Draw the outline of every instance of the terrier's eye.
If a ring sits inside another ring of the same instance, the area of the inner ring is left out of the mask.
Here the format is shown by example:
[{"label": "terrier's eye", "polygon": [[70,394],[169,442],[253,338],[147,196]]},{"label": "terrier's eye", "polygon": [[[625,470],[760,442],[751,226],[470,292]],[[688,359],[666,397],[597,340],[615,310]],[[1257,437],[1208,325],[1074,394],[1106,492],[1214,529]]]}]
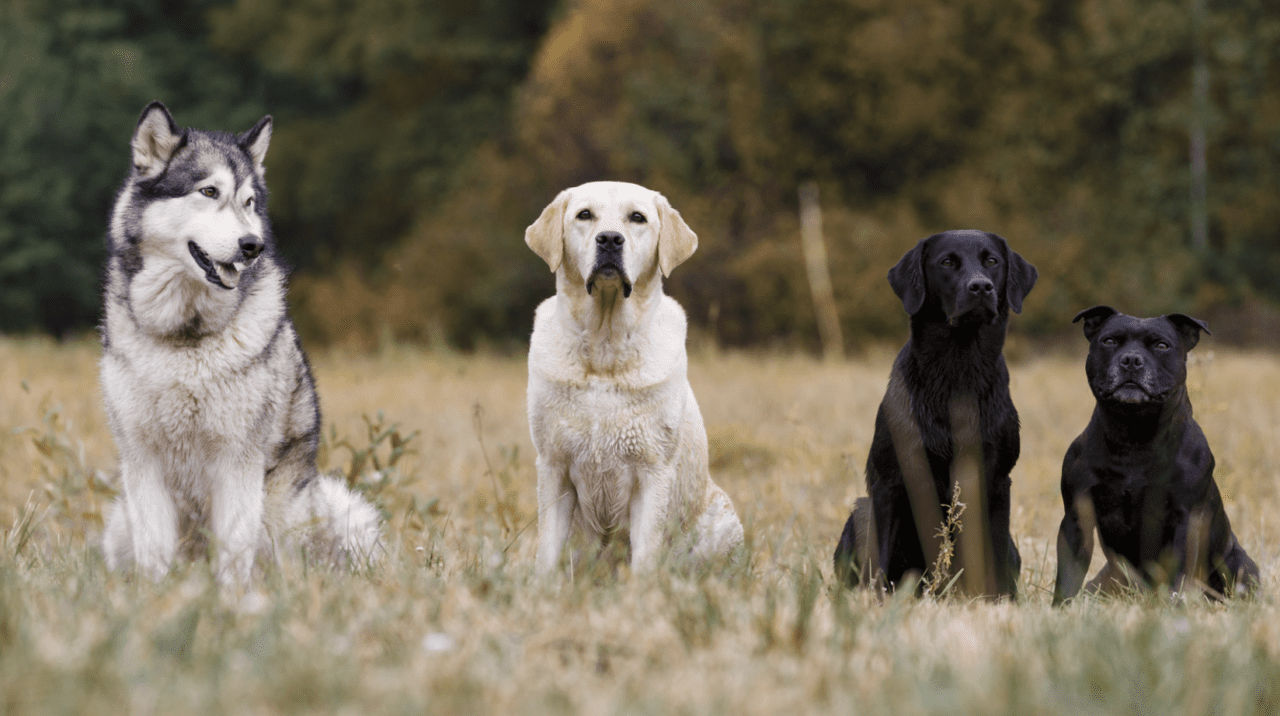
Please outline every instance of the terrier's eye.
[{"label": "terrier's eye", "polygon": [[633,212],[629,218],[631,222],[640,224],[647,223],[647,219],[642,213],[638,212]]},{"label": "terrier's eye", "polygon": [[207,186],[199,189],[199,193],[209,198],[217,198],[218,192],[217,188],[212,186]]},{"label": "terrier's eye", "polygon": [[580,220],[592,220],[593,216],[590,210],[584,209],[578,213],[576,218]]}]

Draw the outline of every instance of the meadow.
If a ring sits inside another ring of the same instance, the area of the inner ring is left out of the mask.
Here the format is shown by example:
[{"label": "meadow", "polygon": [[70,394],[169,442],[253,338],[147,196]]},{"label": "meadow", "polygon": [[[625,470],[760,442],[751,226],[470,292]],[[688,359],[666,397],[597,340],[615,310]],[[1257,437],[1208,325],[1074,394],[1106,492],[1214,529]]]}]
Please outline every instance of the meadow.
[{"label": "meadow", "polygon": [[1012,392],[1022,420],[1022,455],[1014,472],[1012,530],[1024,558],[1018,603],[896,596],[883,600],[834,585],[829,558],[849,508],[864,489],[861,474],[894,348],[873,348],[849,361],[825,363],[809,357],[693,351],[689,374],[708,428],[713,476],[733,499],[748,533],[747,561],[707,574],[581,570],[551,583],[534,578],[535,476],[525,414],[524,359],[389,347],[370,355],[332,351],[312,355],[327,427],[321,466],[348,474],[388,515],[381,563],[352,572],[317,569],[295,559],[266,570],[247,594],[226,595],[212,583],[207,562],[181,565],[159,583],[107,572],[95,544],[114,485],[115,455],[97,385],[97,343],[0,338],[0,714],[94,713],[769,714],[781,713],[1034,714],[1172,713],[1271,714],[1280,712],[1279,497],[1280,357],[1214,348],[1211,338],[1194,351],[1189,383],[1196,414],[1218,459],[1217,479],[1236,533],[1264,572],[1260,597],[1226,604],[1171,603],[1152,597],[1085,598],[1059,609],[1051,608],[1062,455],[1093,409],[1083,370],[1084,340],[1047,354],[1011,343]]}]

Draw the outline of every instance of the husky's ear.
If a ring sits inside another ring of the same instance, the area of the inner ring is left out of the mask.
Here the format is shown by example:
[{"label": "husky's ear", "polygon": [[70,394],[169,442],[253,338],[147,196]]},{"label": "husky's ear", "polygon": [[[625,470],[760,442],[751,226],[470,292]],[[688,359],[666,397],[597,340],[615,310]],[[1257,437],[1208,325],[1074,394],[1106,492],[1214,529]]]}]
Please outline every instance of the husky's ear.
[{"label": "husky's ear", "polygon": [[902,302],[907,313],[913,316],[922,309],[926,296],[926,291],[923,267],[923,258],[925,247],[935,235],[920,240],[915,247],[906,253],[888,273],[888,279],[892,289]]},{"label": "husky's ear", "polygon": [[688,259],[696,250],[698,246],[697,236],[664,196],[658,194],[655,201],[660,215],[661,227],[658,242],[658,255],[660,267],[664,277],[668,277],[674,268]]},{"label": "husky's ear", "polygon": [[1010,308],[1016,315],[1021,312],[1023,300],[1033,287],[1038,277],[1038,273],[1035,267],[1024,259],[1021,255],[1009,248],[1008,243],[1004,238],[996,234],[987,232],[987,236],[998,242],[1003,250],[1006,262],[1007,270],[1005,286],[1005,297]]},{"label": "husky's ear", "polygon": [[260,177],[265,175],[264,162],[271,136],[273,123],[272,117],[268,115],[263,118],[252,128],[238,137],[239,143],[246,149],[253,159],[255,171]]},{"label": "husky's ear", "polygon": [[564,247],[563,217],[571,191],[567,189],[560,192],[552,202],[546,206],[536,221],[525,229],[525,243],[549,265],[551,272],[556,272],[561,265]]},{"label": "husky's ear", "polygon": [[140,118],[131,141],[133,166],[142,178],[149,179],[160,175],[176,153],[185,143],[187,133],[176,125],[166,107],[160,101],[155,101],[145,108]]},{"label": "husky's ear", "polygon": [[1123,315],[1116,310],[1104,304],[1080,311],[1073,319],[1073,324],[1084,319],[1084,333],[1087,339],[1091,342],[1098,333],[1105,322],[1114,315]]},{"label": "husky's ear", "polygon": [[1189,351],[1197,345],[1202,331],[1206,334],[1212,335],[1207,325],[1204,321],[1182,314],[1169,314],[1164,317],[1172,322],[1177,330],[1185,351]]}]

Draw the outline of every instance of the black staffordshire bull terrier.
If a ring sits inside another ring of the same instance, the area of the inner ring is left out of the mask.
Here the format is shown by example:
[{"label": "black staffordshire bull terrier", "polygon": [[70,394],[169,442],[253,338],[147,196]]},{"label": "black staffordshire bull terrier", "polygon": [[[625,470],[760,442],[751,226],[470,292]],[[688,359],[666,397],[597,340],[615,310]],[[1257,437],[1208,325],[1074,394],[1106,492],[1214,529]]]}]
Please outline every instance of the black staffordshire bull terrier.
[{"label": "black staffordshire bull terrier", "polygon": [[1186,388],[1186,355],[1209,328],[1202,321],[1180,314],[1145,319],[1124,315],[1104,305],[1081,311],[1072,322],[1084,320],[1084,332],[1091,344],[1085,371],[1097,404],[1090,423],[1068,450],[1063,463],[1061,487],[1065,510],[1057,541],[1058,562],[1054,604],[1071,599],[1080,591],[1091,559],[1095,527],[1108,564],[1087,587],[1085,591],[1114,592],[1126,586],[1149,588],[1158,585],[1183,593],[1193,588],[1217,598],[1254,589],[1260,573],[1233,534],[1213,474],[1214,458],[1192,411]]},{"label": "black staffordshire bull terrier", "polygon": [[1014,596],[1021,560],[1009,532],[1010,473],[1020,453],[1019,422],[1008,388],[1009,378],[1002,352],[1010,309],[1017,314],[1038,273],[998,235],[980,231],[951,231],[924,238],[888,273],[889,282],[910,315],[910,338],[894,362],[887,391],[878,411],[865,474],[869,497],[859,499],[845,526],[834,556],[836,574],[843,582],[886,589],[897,587],[908,573],[930,579],[942,548],[943,512],[951,504],[954,486],[960,485],[959,501],[966,504],[958,532],[946,533],[956,546],[956,559],[948,573],[960,573],[958,589],[971,595]]}]

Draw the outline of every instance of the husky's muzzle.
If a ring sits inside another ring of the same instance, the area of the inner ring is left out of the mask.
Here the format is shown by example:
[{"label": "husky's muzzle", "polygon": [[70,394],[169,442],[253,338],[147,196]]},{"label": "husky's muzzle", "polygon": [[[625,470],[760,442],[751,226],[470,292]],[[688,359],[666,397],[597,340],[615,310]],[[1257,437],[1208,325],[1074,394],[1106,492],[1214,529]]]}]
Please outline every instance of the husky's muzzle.
[{"label": "husky's muzzle", "polygon": [[263,243],[254,237],[244,237],[239,240],[239,260],[228,263],[211,260],[207,253],[193,241],[188,242],[189,251],[197,264],[205,273],[206,280],[218,287],[228,290],[235,289],[244,270],[251,266],[263,249]]},{"label": "husky's muzzle", "polygon": [[620,281],[624,298],[629,298],[632,292],[632,284],[626,275],[622,251],[625,239],[619,232],[602,232],[596,236],[597,249],[595,262],[586,284],[587,292],[591,296],[597,280],[608,281]]}]

